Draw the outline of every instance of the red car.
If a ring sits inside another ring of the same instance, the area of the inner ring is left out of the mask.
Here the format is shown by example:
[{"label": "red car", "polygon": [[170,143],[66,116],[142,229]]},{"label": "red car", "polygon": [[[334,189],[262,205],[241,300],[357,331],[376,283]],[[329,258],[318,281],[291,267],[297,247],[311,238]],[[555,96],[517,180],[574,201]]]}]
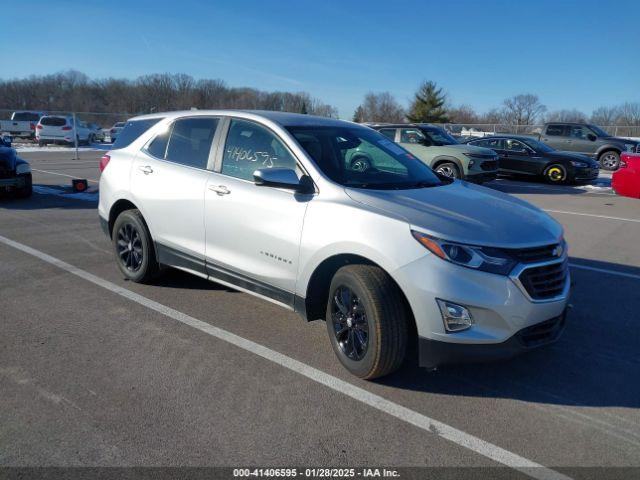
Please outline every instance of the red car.
[{"label": "red car", "polygon": [[619,195],[635,198],[640,198],[640,154],[622,153],[619,169],[612,174],[612,189]]}]

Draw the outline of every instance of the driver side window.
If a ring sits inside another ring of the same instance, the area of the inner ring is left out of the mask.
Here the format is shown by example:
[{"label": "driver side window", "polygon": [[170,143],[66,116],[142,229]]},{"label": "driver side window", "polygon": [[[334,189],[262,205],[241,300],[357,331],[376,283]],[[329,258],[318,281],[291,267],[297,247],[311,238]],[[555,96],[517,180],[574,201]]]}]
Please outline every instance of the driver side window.
[{"label": "driver side window", "polygon": [[506,150],[514,152],[523,152],[527,151],[527,148],[520,142],[516,140],[510,139],[506,139],[505,144]]},{"label": "driver side window", "polygon": [[428,145],[432,144],[428,140],[426,136],[418,129],[412,128],[406,128],[401,130],[401,136],[400,143],[420,144],[424,145]]},{"label": "driver side window", "polygon": [[253,174],[255,170],[265,168],[272,168],[276,167],[297,170],[296,160],[278,137],[267,129],[255,123],[243,120],[232,119],[226,141],[222,163],[222,173],[227,175],[245,180],[253,181]]}]

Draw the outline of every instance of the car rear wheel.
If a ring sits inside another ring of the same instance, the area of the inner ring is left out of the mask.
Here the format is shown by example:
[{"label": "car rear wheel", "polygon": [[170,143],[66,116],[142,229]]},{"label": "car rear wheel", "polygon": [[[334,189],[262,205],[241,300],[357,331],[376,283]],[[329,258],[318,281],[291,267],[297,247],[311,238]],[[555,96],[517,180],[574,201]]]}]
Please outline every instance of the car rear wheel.
[{"label": "car rear wheel", "polygon": [[566,169],[563,165],[557,164],[553,164],[548,167],[545,171],[544,175],[546,180],[551,183],[564,183],[567,179],[567,173]]},{"label": "car rear wheel", "polygon": [[442,175],[450,178],[459,179],[461,175],[457,165],[451,162],[443,162],[438,165],[435,170],[438,173]]},{"label": "car rear wheel", "polygon": [[599,158],[599,163],[603,169],[612,171],[619,169],[620,159],[620,155],[615,151],[606,151],[601,154]]},{"label": "car rear wheel", "polygon": [[345,368],[355,376],[365,379],[371,379],[384,376],[396,370],[402,364],[407,350],[408,316],[404,300],[398,288],[388,275],[378,267],[367,265],[349,265],[339,269],[333,277],[330,288],[326,314],[327,329],[332,347],[336,355]]},{"label": "car rear wheel", "polygon": [[155,277],[159,269],[154,250],[151,236],[141,214],[138,210],[128,210],[121,213],[117,218],[114,224],[112,234],[112,243],[117,264],[126,279],[139,283],[146,283]]}]

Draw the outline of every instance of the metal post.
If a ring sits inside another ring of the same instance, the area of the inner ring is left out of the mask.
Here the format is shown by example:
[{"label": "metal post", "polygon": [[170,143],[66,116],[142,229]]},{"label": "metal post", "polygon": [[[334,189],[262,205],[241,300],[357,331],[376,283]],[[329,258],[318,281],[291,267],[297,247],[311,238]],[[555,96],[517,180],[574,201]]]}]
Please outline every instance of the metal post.
[{"label": "metal post", "polygon": [[75,157],[76,162],[78,159],[79,161],[78,145],[77,124],[76,114],[77,113],[73,112],[73,119],[74,127],[73,131],[74,135]]}]

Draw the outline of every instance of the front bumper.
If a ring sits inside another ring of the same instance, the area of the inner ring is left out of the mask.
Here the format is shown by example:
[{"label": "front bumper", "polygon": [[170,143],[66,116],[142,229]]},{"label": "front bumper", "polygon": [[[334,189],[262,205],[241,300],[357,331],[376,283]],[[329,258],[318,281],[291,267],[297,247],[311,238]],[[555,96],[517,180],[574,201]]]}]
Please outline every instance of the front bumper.
[{"label": "front bumper", "polygon": [[599,168],[596,167],[592,168],[574,168],[574,180],[579,181],[583,181],[594,180],[598,178],[599,174]]},{"label": "front bumper", "polygon": [[[467,268],[444,261],[432,254],[427,254],[419,259],[392,272],[392,276],[404,293],[412,310],[420,343],[421,366],[432,367],[445,363],[453,363],[459,353],[461,362],[476,359],[508,357],[536,346],[531,344],[520,348],[517,339],[531,328],[564,315],[570,292],[570,276],[568,270],[560,293],[554,297],[532,299],[519,278],[488,273]],[[470,329],[453,333],[446,332],[436,299],[441,299],[463,306],[469,310],[474,322]],[[559,259],[553,264],[563,262],[567,259]],[[538,264],[528,264],[529,268]],[[517,266],[512,273],[517,272]]]},{"label": "front bumper", "polygon": [[506,341],[495,344],[463,344],[440,341],[419,337],[419,363],[421,367],[434,368],[444,365],[466,363],[487,362],[507,359],[543,346],[555,343],[561,335],[565,327],[566,321],[566,308],[561,315],[520,330]]},{"label": "front bumper", "polygon": [[23,188],[26,184],[26,178],[23,176],[17,176],[12,178],[0,179],[0,188]]}]

